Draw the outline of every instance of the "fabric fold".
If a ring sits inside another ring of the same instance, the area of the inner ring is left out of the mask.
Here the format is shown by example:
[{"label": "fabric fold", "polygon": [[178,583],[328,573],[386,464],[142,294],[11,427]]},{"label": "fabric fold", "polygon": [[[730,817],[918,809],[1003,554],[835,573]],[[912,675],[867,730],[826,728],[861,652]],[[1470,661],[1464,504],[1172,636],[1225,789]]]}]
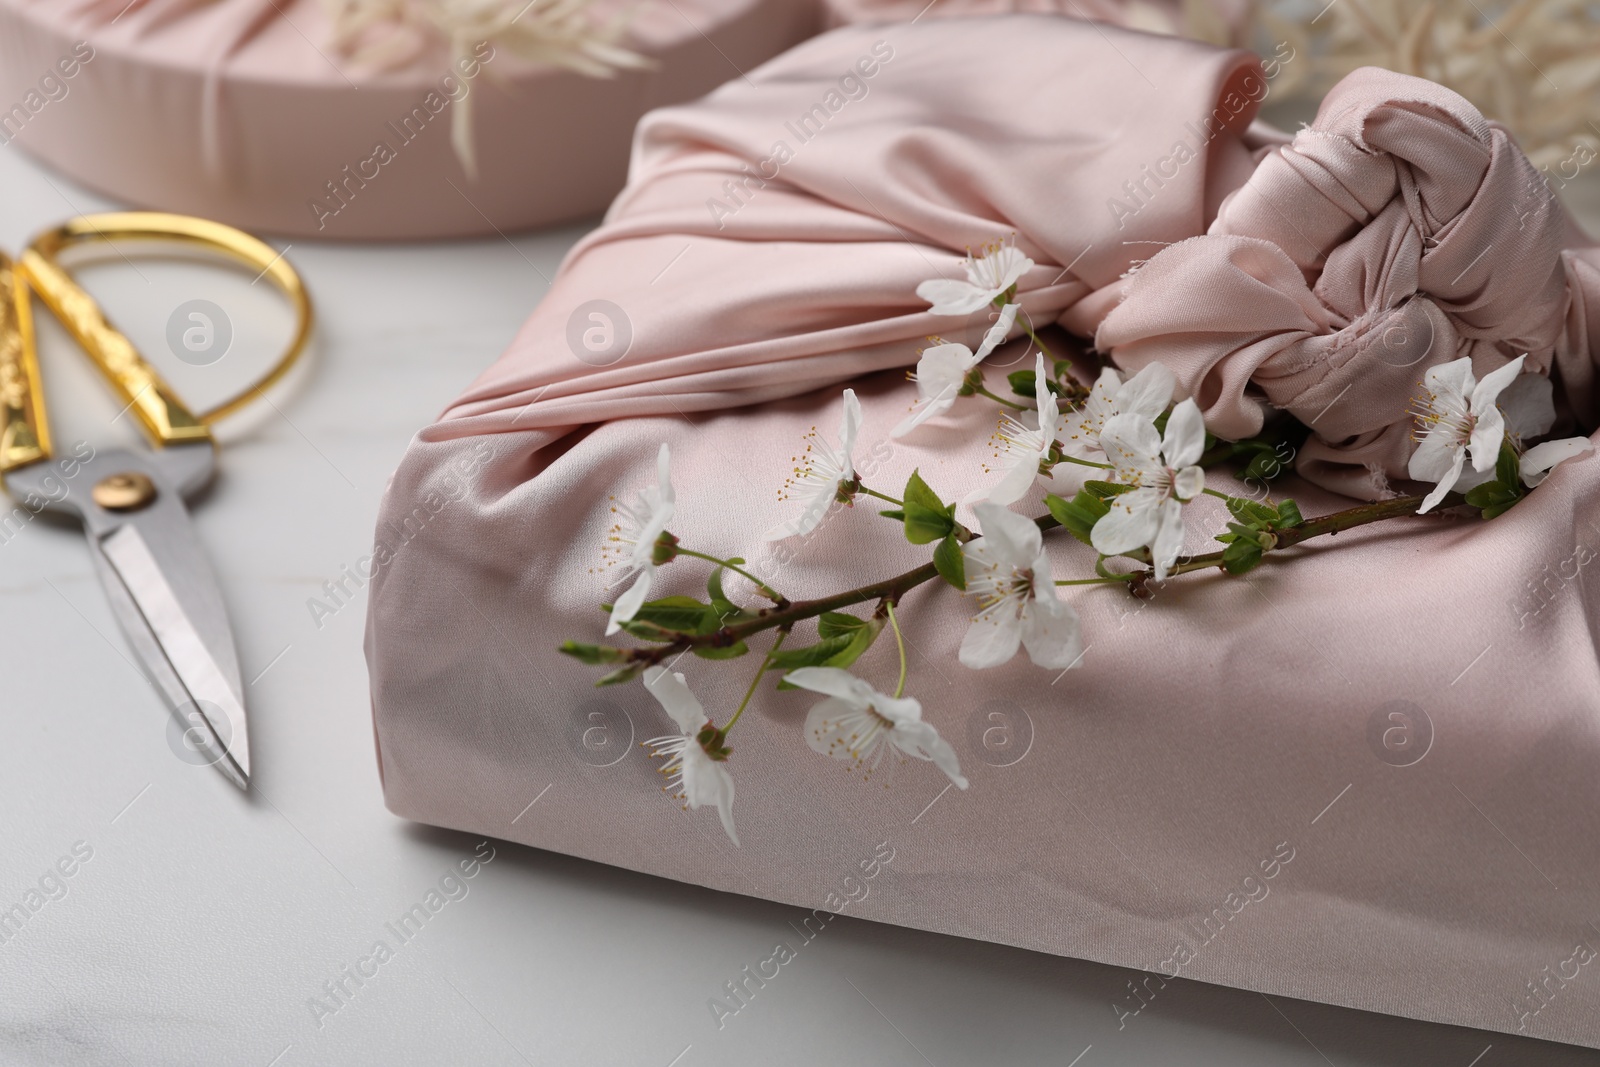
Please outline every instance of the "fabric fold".
[{"label": "fabric fold", "polygon": [[1593,427],[1593,374],[1585,314],[1570,312],[1600,299],[1593,274],[1568,252],[1593,248],[1507,133],[1452,91],[1417,78],[1364,67],[1331,90],[1312,125],[1267,158],[1221,209],[1205,235],[1162,251],[1130,280],[1125,298],[1097,329],[1096,345],[1126,367],[1159,359],[1172,365],[1183,388],[1203,404],[1214,432],[1230,437],[1256,433],[1270,407],[1288,410],[1313,431],[1298,460],[1301,473],[1328,488],[1356,497],[1379,497],[1406,476],[1414,397],[1428,368],[1467,356],[1480,376],[1526,352],[1529,368],[1554,375],[1565,406]]},{"label": "fabric fold", "polygon": [[[571,250],[557,279],[507,353],[425,434],[453,436],[611,418],[621,410],[670,412],[685,375],[726,375],[740,402],[789,396],[870,371],[915,363],[917,349],[931,333],[975,343],[987,323],[932,316],[913,293],[919,281],[957,274],[965,252],[1012,235],[1036,265],[1020,284],[1019,301],[1036,326],[1074,320],[1073,307],[1088,300],[1102,314],[1123,273],[1154,250],[1204,230],[1215,207],[1279,137],[1249,125],[1270,88],[1254,56],[1173,38],[1123,34],[1137,60],[1119,61],[1107,28],[1046,16],[962,20],[958,27],[907,25],[848,28],[803,45],[691,106],[654,111],[637,130],[630,181],[600,228]],[[628,334],[625,351],[589,352],[578,345],[595,299],[614,306],[592,324]],[[1062,55],[1096,56],[1097,64],[1062,65]],[[749,367],[764,384],[745,392]],[[1108,116],[1105,124],[1084,123],[1085,113]],[[977,64],[983,76],[950,77]]]}]

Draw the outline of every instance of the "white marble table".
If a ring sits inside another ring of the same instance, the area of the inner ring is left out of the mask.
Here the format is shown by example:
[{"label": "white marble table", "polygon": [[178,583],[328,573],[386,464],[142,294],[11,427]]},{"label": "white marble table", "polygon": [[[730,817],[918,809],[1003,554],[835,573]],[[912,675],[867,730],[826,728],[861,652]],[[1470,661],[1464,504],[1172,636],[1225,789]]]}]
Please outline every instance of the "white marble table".
[{"label": "white marble table", "polygon": [[[46,882],[42,905],[0,949],[0,1064],[557,1064],[704,1067],[721,1064],[1050,1065],[1057,1067],[1168,1064],[1460,1067],[1600,1063],[1600,1054],[1178,981],[1121,1033],[1114,1009],[1132,972],[844,918],[720,1031],[706,1001],[786,933],[795,909],[718,894],[509,845],[408,824],[385,811],[377,778],[362,645],[365,599],[358,590],[330,617],[315,620],[306,603],[370,546],[378,498],[409,437],[504,348],[582,227],[475,243],[380,247],[297,244],[290,251],[322,311],[316,365],[304,388],[223,452],[221,479],[195,513],[232,613],[248,686],[256,789],[247,799],[213,770],[178,758],[163,705],[134,667],[75,529],[36,519],[0,542],[0,912]],[[174,264],[112,262],[85,275],[119,323],[194,396],[214,396],[263,359],[288,322],[267,287]],[[112,207],[8,148],[0,149],[0,246],[14,251],[33,232],[74,213]],[[131,429],[48,323],[42,343],[63,441],[111,442]],[[173,308],[199,296],[227,308],[237,336],[232,351],[210,367],[187,367],[171,357],[163,337]],[[367,955],[396,919],[475,851],[491,857],[420,933],[379,965]]]}]

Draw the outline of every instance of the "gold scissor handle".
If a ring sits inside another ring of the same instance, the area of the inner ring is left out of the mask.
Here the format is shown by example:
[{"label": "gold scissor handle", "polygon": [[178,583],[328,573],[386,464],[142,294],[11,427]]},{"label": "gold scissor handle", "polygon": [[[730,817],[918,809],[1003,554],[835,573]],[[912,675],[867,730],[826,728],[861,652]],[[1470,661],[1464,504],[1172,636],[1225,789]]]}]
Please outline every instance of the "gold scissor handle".
[{"label": "gold scissor handle", "polygon": [[49,456],[51,448],[47,421],[38,384],[40,379],[25,281],[13,261],[0,252],[0,473]]},{"label": "gold scissor handle", "polygon": [[[15,265],[0,256],[0,435],[0,474],[50,456],[49,432],[33,338],[29,293],[35,291],[88,354],[156,446],[211,440],[210,425],[247,405],[251,399],[283,378],[304,353],[314,324],[311,303],[299,276],[278,251],[235,228],[204,219],[159,212],[125,212],[82,216],[37,237]],[[139,240],[192,245],[223,254],[269,278],[289,300],[296,313],[296,330],[283,354],[262,379],[207,410],[194,414],[124,335],[108,322],[98,305],[59,262],[60,253],[75,246],[109,240]]]}]

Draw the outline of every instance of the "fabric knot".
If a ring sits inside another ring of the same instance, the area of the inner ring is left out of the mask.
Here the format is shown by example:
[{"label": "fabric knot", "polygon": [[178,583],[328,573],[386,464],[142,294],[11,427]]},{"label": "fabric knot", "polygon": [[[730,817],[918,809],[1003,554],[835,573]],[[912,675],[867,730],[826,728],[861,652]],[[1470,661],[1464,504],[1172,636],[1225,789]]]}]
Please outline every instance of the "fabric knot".
[{"label": "fabric knot", "polygon": [[1572,315],[1573,299],[1588,307],[1567,247],[1588,243],[1507,132],[1484,119],[1462,96],[1429,81],[1366,67],[1349,75],[1327,95],[1313,124],[1261,162],[1248,181],[1225,200],[1206,235],[1161,251],[1128,282],[1122,302],[1100,323],[1095,345],[1130,370],[1161,359],[1201,405],[1214,432],[1236,438],[1259,432],[1269,406],[1287,410],[1313,430],[1298,464],[1302,473],[1328,488],[1365,498],[1385,494],[1389,478],[1404,479],[1410,449],[1410,401],[1427,368],[1468,356],[1480,376],[1526,352],[1531,371],[1579,365],[1564,386],[1571,411],[1593,413],[1587,317]]}]

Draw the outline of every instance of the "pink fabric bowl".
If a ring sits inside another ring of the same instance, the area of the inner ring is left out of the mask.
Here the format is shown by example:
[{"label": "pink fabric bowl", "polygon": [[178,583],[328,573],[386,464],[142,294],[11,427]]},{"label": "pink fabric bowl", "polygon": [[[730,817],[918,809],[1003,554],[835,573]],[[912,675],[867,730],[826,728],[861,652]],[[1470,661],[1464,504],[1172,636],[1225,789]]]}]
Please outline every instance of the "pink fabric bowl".
[{"label": "pink fabric bowl", "polygon": [[[153,16],[163,5],[136,8],[115,21],[72,14],[85,5],[51,0],[0,0],[0,112],[24,106],[0,134],[77,181],[136,206],[202,215],[250,230],[333,239],[406,239],[471,236],[545,225],[599,213],[624,185],[630,133],[641,115],[651,108],[695,98],[813,33],[818,19],[811,0],[685,0],[642,6],[629,45],[658,62],[656,68],[599,79],[498,55],[467,83],[479,163],[476,181],[466,175],[451,146],[452,105],[435,112],[425,101],[453,71],[442,46],[406,71],[373,76],[327,49],[327,23],[319,0],[222,0],[164,23]],[[87,40],[94,58],[63,79],[56,65]],[[393,150],[393,161],[368,164],[380,139]],[[403,124],[420,107],[430,120]],[[53,76],[66,93],[39,86]]]},{"label": "pink fabric bowl", "polygon": [[[600,640],[605,578],[596,572],[610,501],[652,481],[658,444],[671,444],[679,505],[671,530],[696,549],[739,556],[792,599],[840,589],[927,560],[869,507],[835,510],[816,536],[764,546],[756,538],[789,514],[776,492],[807,429],[837,425],[843,383],[861,393],[865,419],[857,460],[870,485],[897,486],[916,468],[948,499],[965,495],[994,415],[976,401],[900,442],[887,437],[914,397],[902,374],[929,333],[973,342],[986,322],[934,317],[912,293],[919,280],[957,274],[963,250],[1012,233],[1036,264],[1019,285],[1028,313],[1135,360],[1170,356],[1217,417],[1243,418],[1278,386],[1251,374],[1281,365],[1237,355],[1300,345],[1304,387],[1343,367],[1336,315],[1289,329],[1316,279],[1367,278],[1366,307],[1410,304],[1369,270],[1317,270],[1315,251],[1408,232],[1386,204],[1414,207],[1427,298],[1459,322],[1488,321],[1467,349],[1492,361],[1527,323],[1569,398],[1588,390],[1586,242],[1555,204],[1465,297],[1448,231],[1477,195],[1488,220],[1500,196],[1476,163],[1513,150],[1464,103],[1412,79],[1358,72],[1295,140],[1251,124],[1263,74],[1251,55],[1040,15],[841,29],[811,41],[695,105],[653,112],[638,130],[630,182],[601,229],[579,244],[511,349],[414,442],[387,491],[377,535],[367,645],[385,800],[398,815],[775,901],[1295,997],[1600,1047],[1600,980],[1580,978],[1600,946],[1599,594],[1588,594],[1582,570],[1600,553],[1600,457],[1572,460],[1514,510],[1488,524],[1432,515],[1346,533],[1244,576],[1190,575],[1141,602],[1098,588],[1074,594],[1088,646],[1081,666],[1058,678],[1020,659],[983,673],[955,665],[973,605],[945,587],[923,586],[905,600],[913,694],[959,754],[972,788],[960,792],[924,763],[867,782],[807,749],[800,728],[814,695],[762,689],[732,736],[740,849],[726,840],[712,812],[679,810],[637,744],[671,724],[640,684],[596,691],[596,672],[556,653],[561,639]],[[754,667],[688,658],[676,665],[719,722],[735,707]],[[657,573],[659,593],[700,593],[705,571],[679,560]],[[855,668],[870,681],[892,684],[893,642],[880,642]],[[1363,400],[1387,426],[1410,400],[1404,381]],[[1349,498],[1290,479],[1308,516],[1340,508]],[[897,855],[862,900],[850,888],[885,840]],[[1279,212],[1324,245],[1296,253],[1269,226]],[[1083,545],[1050,538],[1057,575],[1088,566]],[[1434,125],[1391,147],[1370,139],[1409,114]],[[1106,1030],[1143,1024],[1119,980]],[[617,327],[611,348],[582,345],[597,308]],[[1224,518],[1199,502],[1190,551]],[[1243,268],[1281,255],[1299,265],[1266,278]],[[1225,255],[1253,220],[1256,260]],[[1192,238],[1225,243],[1180,271]]]}]

